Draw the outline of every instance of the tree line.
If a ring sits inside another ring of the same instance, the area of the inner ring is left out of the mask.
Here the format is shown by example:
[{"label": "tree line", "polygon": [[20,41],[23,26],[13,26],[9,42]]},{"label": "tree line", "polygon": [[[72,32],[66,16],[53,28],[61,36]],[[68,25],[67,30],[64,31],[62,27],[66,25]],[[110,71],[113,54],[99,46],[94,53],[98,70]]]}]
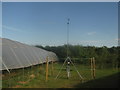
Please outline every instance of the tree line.
[{"label": "tree line", "polygon": [[[98,68],[111,67],[116,68],[120,67],[120,63],[119,50],[120,52],[119,46],[115,47],[113,47],[109,48],[105,46],[101,47],[90,46],[74,45],[69,45],[68,48],[68,55],[72,58],[74,62],[78,62],[84,64],[89,64],[89,60],[86,60],[93,57],[94,57],[96,61],[96,65],[97,63]],[[44,47],[40,45],[36,45],[36,47],[44,49],[50,51],[55,52],[58,57],[60,61],[66,60],[65,59],[67,56],[67,45],[57,46],[46,46]]]}]

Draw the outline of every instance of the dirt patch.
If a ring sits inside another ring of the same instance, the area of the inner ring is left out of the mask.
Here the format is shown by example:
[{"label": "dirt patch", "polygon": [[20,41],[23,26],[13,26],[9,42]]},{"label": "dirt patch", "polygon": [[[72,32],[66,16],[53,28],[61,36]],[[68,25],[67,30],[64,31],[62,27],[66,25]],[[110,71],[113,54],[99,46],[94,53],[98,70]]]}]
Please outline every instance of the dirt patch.
[{"label": "dirt patch", "polygon": [[22,86],[19,85],[17,85],[13,87],[11,88],[20,88]]},{"label": "dirt patch", "polygon": [[5,77],[5,75],[2,75],[2,77]]},{"label": "dirt patch", "polygon": [[5,75],[0,75],[0,77],[5,77]]},{"label": "dirt patch", "polygon": [[0,77],[5,77],[5,75],[4,74],[0,74]]},{"label": "dirt patch", "polygon": [[33,74],[29,76],[31,77],[29,78],[35,78],[35,75]]},{"label": "dirt patch", "polygon": [[22,81],[17,82],[21,84],[26,84],[28,82]]}]

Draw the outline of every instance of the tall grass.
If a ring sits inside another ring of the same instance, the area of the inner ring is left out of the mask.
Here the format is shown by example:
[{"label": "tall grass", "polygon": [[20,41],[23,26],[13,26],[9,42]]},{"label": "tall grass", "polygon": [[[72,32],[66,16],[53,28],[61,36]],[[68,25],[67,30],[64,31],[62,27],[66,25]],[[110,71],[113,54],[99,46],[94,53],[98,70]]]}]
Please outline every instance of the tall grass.
[{"label": "tall grass", "polygon": [[[3,79],[2,83],[2,87],[5,88],[71,88],[78,84],[78,83],[82,83],[79,76],[78,75],[76,71],[72,65],[70,66],[71,70],[71,74],[69,75],[71,75],[69,79],[67,79],[66,66],[64,66],[58,78],[56,80],[55,78],[57,75],[63,63],[54,63],[53,66],[54,66],[53,75],[52,72],[51,67],[52,67],[50,63],[49,66],[49,71],[48,80],[46,83],[45,78],[45,66],[46,66],[45,64],[41,65],[38,65],[23,69],[14,70],[13,69],[9,75],[6,71],[2,76],[2,80]],[[75,64],[76,67],[84,79],[84,82],[86,82],[90,80],[92,80],[90,66],[87,65]],[[96,79],[98,79],[102,77],[111,75],[118,72],[118,70],[114,69],[109,69],[111,68],[107,69],[108,68],[104,69],[96,69]]]}]

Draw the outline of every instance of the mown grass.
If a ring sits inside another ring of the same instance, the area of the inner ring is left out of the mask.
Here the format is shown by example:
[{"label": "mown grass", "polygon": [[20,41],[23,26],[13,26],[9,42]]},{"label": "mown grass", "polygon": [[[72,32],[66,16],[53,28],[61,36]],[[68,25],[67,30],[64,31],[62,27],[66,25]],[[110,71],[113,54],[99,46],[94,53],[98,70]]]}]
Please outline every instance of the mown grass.
[{"label": "mown grass", "polygon": [[[92,87],[96,84],[94,83],[99,82],[95,80],[97,80],[117,73],[119,72],[119,71],[115,69],[96,69],[96,79],[94,80],[92,79],[90,70],[90,66],[80,65],[82,64],[76,64],[76,66],[78,70],[84,79],[84,81],[82,82],[76,71],[72,65],[71,68],[71,78],[67,79],[67,75],[66,72],[65,67],[62,69],[60,74],[58,78],[56,80],[55,78],[57,75],[62,65],[62,63],[54,63],[53,75],[51,69],[51,64],[49,64],[49,75],[48,80],[46,83],[45,76],[45,64],[41,65],[34,66],[30,68],[16,70],[12,70],[10,74],[7,73],[3,74],[2,79],[3,80],[2,83],[2,87],[5,88],[75,88],[79,87],[81,88],[86,86],[86,87]],[[97,82],[93,82],[94,85],[92,86],[90,81],[95,81]],[[103,82],[101,80],[100,83],[104,83],[104,79]],[[86,83],[87,83],[88,83],[87,85],[82,85]],[[90,82],[90,86],[89,85],[89,83],[87,82]]]}]

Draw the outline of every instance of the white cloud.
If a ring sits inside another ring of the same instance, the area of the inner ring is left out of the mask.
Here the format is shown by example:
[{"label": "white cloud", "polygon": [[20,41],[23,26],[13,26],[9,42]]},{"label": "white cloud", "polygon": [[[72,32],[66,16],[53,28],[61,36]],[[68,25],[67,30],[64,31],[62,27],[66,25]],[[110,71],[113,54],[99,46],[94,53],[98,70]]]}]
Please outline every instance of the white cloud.
[{"label": "white cloud", "polygon": [[120,41],[120,38],[115,38],[114,40],[116,41]]},{"label": "white cloud", "polygon": [[92,35],[96,34],[96,32],[88,32],[87,35]]},{"label": "white cloud", "polygon": [[[84,45],[88,45],[99,46],[106,46],[110,47],[113,46],[117,46],[118,45],[118,41],[116,40],[112,40],[114,39],[110,40],[84,40],[80,41],[80,44]],[[120,39],[119,38],[119,40],[120,40]]]},{"label": "white cloud", "polygon": [[101,45],[99,46],[104,45],[102,44],[106,41],[102,40],[87,40],[79,42],[82,44],[91,45]]},{"label": "white cloud", "polygon": [[2,30],[8,30],[19,32],[23,32],[24,31],[13,27],[12,27],[4,25],[2,25],[2,29],[3,28]]}]

